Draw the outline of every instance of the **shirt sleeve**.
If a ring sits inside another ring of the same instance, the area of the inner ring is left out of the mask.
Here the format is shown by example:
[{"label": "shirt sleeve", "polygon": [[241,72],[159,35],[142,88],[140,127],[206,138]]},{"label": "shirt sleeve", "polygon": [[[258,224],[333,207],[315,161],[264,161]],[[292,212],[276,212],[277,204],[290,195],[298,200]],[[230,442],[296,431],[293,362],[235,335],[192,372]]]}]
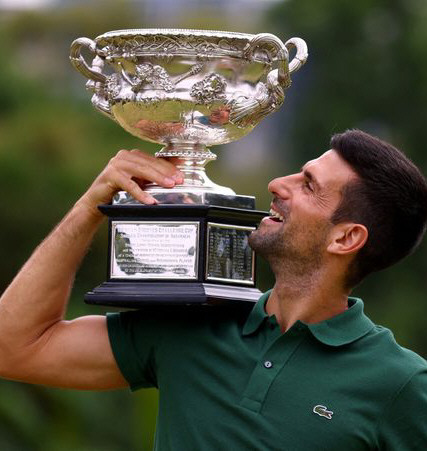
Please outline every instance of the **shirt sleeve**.
[{"label": "shirt sleeve", "polygon": [[113,353],[119,368],[130,387],[132,391],[136,390],[140,388],[157,387],[156,349],[158,344],[158,326],[154,318],[145,318],[141,312],[137,311],[129,311],[117,313],[107,313],[107,320],[108,334]]},{"label": "shirt sleeve", "polygon": [[418,372],[404,385],[394,398],[388,405],[380,422],[380,450],[400,451],[411,450],[427,450],[427,368],[425,370]]}]

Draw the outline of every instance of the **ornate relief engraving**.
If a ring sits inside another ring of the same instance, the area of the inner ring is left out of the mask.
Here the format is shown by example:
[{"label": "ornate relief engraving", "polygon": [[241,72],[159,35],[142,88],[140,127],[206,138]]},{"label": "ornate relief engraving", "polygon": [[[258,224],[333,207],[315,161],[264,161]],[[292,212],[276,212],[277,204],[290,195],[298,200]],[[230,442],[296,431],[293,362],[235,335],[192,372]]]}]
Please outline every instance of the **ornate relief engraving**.
[{"label": "ornate relief engraving", "polygon": [[225,98],[225,90],[227,86],[226,80],[221,76],[215,73],[211,73],[203,78],[202,80],[194,84],[189,94],[196,99],[200,103],[204,104],[211,103],[212,101]]},{"label": "ornate relief engraving", "polygon": [[267,77],[267,84],[261,82],[258,84],[257,91],[254,97],[250,98],[243,95],[231,100],[230,122],[240,127],[245,127],[249,125],[255,125],[261,121],[265,116],[279,108],[283,103],[285,96],[284,89],[277,80],[277,70],[270,72]]},{"label": "ornate relief engraving", "polygon": [[106,98],[111,102],[114,102],[120,100],[121,86],[121,81],[122,79],[120,75],[116,73],[113,74],[108,76],[107,75],[106,81],[104,86],[104,90]]},{"label": "ornate relief engraving", "polygon": [[101,45],[106,41],[106,45],[102,46],[100,52],[108,59],[110,59],[121,56],[133,57],[141,55],[155,55],[158,57],[167,57],[172,55],[195,54],[201,58],[206,57],[210,57],[214,54],[228,56],[226,55],[240,56],[245,44],[242,40],[234,39],[227,39],[213,36],[208,39],[205,37],[189,35],[168,36],[160,35],[139,36],[123,38],[116,36],[109,36],[101,37]]},{"label": "ornate relief engraving", "polygon": [[174,83],[177,84],[183,80],[189,77],[197,74],[203,70],[204,66],[204,64],[200,64],[202,63],[193,65],[191,69],[187,72],[179,76],[174,79]]},{"label": "ornate relief engraving", "polygon": [[154,65],[150,63],[146,63],[135,66],[137,82],[133,85],[132,90],[135,91],[139,91],[146,84],[155,89],[162,89],[167,92],[171,92],[175,87],[168,74],[164,68],[158,65]]}]

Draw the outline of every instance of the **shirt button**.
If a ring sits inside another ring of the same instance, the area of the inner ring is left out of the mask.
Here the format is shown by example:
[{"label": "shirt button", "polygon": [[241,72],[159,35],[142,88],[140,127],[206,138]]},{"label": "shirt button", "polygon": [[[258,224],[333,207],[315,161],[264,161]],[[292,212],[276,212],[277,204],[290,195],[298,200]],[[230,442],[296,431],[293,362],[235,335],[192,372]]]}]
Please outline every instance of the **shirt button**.
[{"label": "shirt button", "polygon": [[271,361],[267,360],[264,363],[264,367],[268,369],[272,367],[273,365],[273,363]]}]

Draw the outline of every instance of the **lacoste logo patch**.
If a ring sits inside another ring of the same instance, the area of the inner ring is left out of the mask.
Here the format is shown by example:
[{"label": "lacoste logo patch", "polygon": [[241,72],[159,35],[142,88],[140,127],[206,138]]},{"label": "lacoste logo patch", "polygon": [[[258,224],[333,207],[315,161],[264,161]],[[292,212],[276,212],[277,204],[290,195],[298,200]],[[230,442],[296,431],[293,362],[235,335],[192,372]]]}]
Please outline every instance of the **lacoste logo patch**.
[{"label": "lacoste logo patch", "polygon": [[322,417],[324,417],[330,420],[331,418],[332,420],[333,411],[327,410],[327,407],[322,405],[317,405],[313,408],[313,412]]}]

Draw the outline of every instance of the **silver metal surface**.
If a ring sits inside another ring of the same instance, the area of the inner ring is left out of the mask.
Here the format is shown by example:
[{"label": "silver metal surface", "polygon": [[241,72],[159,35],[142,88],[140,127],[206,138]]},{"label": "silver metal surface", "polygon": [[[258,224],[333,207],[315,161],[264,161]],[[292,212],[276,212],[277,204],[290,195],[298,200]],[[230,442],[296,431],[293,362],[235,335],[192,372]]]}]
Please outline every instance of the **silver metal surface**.
[{"label": "silver metal surface", "polygon": [[205,274],[206,280],[254,286],[255,272],[255,253],[250,247],[247,239],[250,233],[257,228],[254,227],[208,222],[207,235],[207,253]]},{"label": "silver metal surface", "polygon": [[[71,46],[71,64],[89,80],[85,86],[93,92],[92,103],[97,109],[118,123],[126,130],[141,139],[158,143],[164,146],[155,156],[175,159],[185,176],[184,185],[173,189],[177,192],[211,192],[228,196],[236,194],[229,188],[222,187],[211,182],[205,172],[204,165],[217,157],[207,147],[237,140],[249,133],[265,116],[279,108],[284,100],[286,90],[291,84],[290,75],[304,64],[308,56],[306,43],[300,38],[289,39],[285,44],[276,36],[266,33],[256,35],[216,31],[161,29],[111,31],[94,39],[82,38],[76,39]],[[82,54],[83,48],[94,56],[91,63],[86,62]],[[164,191],[153,184],[147,188],[154,195]],[[289,63],[289,50],[294,48],[296,53]]]},{"label": "silver metal surface", "polygon": [[[233,195],[220,194],[213,192],[206,192],[201,190],[196,192],[182,190],[160,189],[156,193],[155,191],[154,196],[159,204],[176,204],[209,205],[223,207],[230,207],[253,210],[255,209],[255,196]],[[115,205],[135,205],[135,199],[128,193],[124,191],[120,191],[114,196],[113,203]]]},{"label": "silver metal surface", "polygon": [[195,280],[198,276],[198,268],[199,250],[198,246],[199,234],[199,223],[182,221],[178,222],[160,221],[130,221],[112,221],[111,240],[110,279],[155,280],[171,279],[184,280]]}]

